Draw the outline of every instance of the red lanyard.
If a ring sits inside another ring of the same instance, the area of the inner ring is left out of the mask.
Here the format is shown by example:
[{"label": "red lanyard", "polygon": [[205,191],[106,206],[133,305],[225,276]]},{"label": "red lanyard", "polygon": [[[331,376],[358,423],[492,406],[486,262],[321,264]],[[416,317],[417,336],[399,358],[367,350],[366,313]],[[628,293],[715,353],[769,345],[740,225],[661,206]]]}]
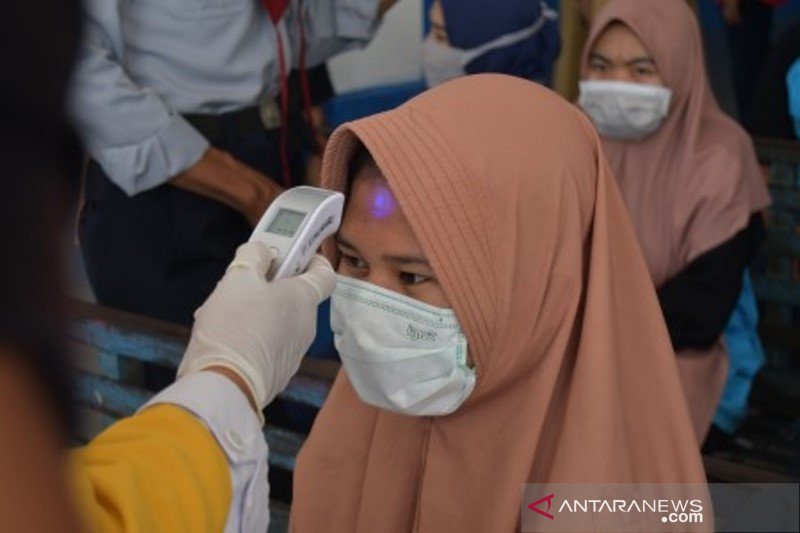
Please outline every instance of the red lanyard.
[{"label": "red lanyard", "polygon": [[259,0],[261,5],[268,13],[273,25],[277,26],[278,22],[282,17],[288,7],[290,0]]},{"label": "red lanyard", "polygon": [[[312,115],[312,105],[311,92],[305,64],[306,54],[305,45],[306,47],[305,28],[302,21],[302,17],[298,17],[298,24],[300,39],[300,47],[299,72],[304,111],[307,123],[312,132],[312,138],[314,145],[314,151],[319,155],[322,151],[322,147],[318,142]],[[300,0],[300,9],[302,10],[303,0]]]},{"label": "red lanyard", "polygon": [[283,174],[283,184],[287,189],[291,184],[291,174],[288,150],[289,102],[289,90],[288,77],[285,59],[282,35],[279,26],[275,25],[276,31],[278,47],[280,90],[280,114],[281,118],[280,131],[280,155]]},{"label": "red lanyard", "polygon": [[[291,173],[288,149],[289,108],[289,93],[288,72],[282,35],[279,24],[289,5],[290,0],[259,0],[262,6],[267,12],[276,31],[280,86],[280,112],[281,116],[280,149],[280,154],[284,186],[288,188],[291,184]],[[299,14],[297,18],[300,37],[299,73],[304,111],[309,125],[313,127],[311,112],[312,107],[309,84],[305,67],[306,44],[305,35],[305,29],[302,21],[303,1],[300,0],[298,6]]]},{"label": "red lanyard", "polygon": [[267,12],[276,32],[278,61],[279,65],[280,97],[280,113],[281,119],[280,130],[280,154],[283,177],[283,185],[288,188],[291,183],[291,176],[288,151],[288,130],[289,96],[288,77],[283,40],[279,24],[289,5],[289,0],[259,0],[261,5]]}]

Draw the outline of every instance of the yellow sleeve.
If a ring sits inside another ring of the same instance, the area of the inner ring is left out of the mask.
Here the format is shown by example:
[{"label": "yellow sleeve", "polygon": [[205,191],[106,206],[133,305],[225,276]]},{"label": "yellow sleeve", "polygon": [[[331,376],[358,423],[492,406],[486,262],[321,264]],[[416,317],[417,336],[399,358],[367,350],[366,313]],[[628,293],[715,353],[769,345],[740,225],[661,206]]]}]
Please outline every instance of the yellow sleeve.
[{"label": "yellow sleeve", "polygon": [[196,417],[174,405],[157,405],[111,426],[86,446],[74,451],[70,457],[73,491],[78,499],[77,505],[90,531],[115,532],[121,531],[155,533],[161,531],[219,532],[224,528],[232,496],[232,483],[227,458],[211,433]]}]

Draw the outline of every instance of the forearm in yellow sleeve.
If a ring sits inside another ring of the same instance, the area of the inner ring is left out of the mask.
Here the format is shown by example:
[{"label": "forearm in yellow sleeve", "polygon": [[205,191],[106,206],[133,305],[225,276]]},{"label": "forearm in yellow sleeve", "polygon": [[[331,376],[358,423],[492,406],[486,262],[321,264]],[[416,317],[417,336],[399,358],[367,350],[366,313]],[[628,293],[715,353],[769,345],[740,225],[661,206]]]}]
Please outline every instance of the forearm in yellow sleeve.
[{"label": "forearm in yellow sleeve", "polygon": [[224,528],[232,496],[232,485],[227,458],[211,433],[196,417],[174,405],[157,405],[111,426],[86,446],[74,451],[70,457],[72,482],[81,513],[91,531],[114,532],[120,531],[153,533],[163,531],[221,532]]}]

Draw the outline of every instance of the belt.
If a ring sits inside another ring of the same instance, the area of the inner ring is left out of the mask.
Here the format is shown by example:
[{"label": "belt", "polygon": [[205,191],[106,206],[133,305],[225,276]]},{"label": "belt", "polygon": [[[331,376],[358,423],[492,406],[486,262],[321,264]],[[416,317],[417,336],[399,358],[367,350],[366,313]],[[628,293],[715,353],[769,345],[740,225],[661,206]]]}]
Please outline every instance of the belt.
[{"label": "belt", "polygon": [[245,135],[267,131],[276,131],[280,129],[280,110],[276,102],[272,98],[264,100],[259,108],[255,106],[217,115],[209,114],[187,114],[183,117],[208,139],[216,139],[223,138],[233,131],[240,135]]}]

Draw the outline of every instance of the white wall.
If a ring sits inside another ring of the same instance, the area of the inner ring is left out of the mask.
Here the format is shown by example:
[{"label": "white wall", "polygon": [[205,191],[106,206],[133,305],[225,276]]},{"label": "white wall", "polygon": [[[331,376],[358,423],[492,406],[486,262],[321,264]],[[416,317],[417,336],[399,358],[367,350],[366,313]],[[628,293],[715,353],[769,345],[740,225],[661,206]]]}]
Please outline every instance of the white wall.
[{"label": "white wall", "polygon": [[422,33],[422,0],[399,0],[397,4],[387,13],[381,26],[372,42],[365,49],[349,52],[332,59],[328,63],[331,76],[334,86],[339,93],[371,86],[412,81],[421,78],[420,58]]}]

